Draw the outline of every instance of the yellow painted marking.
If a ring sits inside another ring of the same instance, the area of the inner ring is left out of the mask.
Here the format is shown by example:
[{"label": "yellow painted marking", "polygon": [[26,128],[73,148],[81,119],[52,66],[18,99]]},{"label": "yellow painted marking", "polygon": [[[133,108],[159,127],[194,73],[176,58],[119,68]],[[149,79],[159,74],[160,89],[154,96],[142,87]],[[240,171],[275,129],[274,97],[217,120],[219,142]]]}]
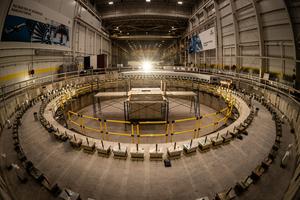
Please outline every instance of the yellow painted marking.
[{"label": "yellow painted marking", "polygon": [[113,135],[122,136],[126,136],[131,137],[131,135],[126,133],[110,132],[108,132],[108,134]]},{"label": "yellow painted marking", "polygon": [[185,130],[172,133],[175,135],[191,132],[194,132],[194,129],[189,129],[191,130]]},{"label": "yellow painted marking", "polygon": [[[18,71],[20,72],[11,73],[6,75],[0,76],[0,82],[10,81],[10,80],[22,78],[28,78],[31,76],[28,73],[28,71]],[[36,75],[52,72],[56,72],[59,68],[57,65],[56,67],[40,68],[33,69],[35,70],[35,75]]]}]

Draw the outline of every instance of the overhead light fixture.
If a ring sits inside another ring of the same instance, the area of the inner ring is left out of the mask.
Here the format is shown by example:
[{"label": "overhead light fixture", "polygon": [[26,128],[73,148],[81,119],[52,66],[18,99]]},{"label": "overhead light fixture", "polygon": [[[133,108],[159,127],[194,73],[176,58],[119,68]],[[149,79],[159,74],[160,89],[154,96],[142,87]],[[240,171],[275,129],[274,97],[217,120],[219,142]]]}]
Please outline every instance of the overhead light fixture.
[{"label": "overhead light fixture", "polygon": [[182,5],[184,3],[181,1],[177,1],[177,4]]},{"label": "overhead light fixture", "polygon": [[150,72],[152,69],[152,63],[149,61],[143,61],[142,66],[144,72]]},{"label": "overhead light fixture", "polygon": [[113,5],[115,3],[113,1],[109,1],[108,3],[109,5]]},{"label": "overhead light fixture", "polygon": [[146,2],[151,2],[151,0],[146,0]]}]

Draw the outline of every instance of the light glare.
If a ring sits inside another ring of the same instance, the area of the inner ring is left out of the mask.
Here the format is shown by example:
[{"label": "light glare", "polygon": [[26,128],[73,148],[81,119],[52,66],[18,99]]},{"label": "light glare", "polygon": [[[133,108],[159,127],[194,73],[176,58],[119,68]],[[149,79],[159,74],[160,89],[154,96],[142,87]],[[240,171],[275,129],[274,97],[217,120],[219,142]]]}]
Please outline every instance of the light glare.
[{"label": "light glare", "polygon": [[147,72],[151,71],[152,67],[152,64],[148,61],[144,61],[142,64],[143,71]]}]

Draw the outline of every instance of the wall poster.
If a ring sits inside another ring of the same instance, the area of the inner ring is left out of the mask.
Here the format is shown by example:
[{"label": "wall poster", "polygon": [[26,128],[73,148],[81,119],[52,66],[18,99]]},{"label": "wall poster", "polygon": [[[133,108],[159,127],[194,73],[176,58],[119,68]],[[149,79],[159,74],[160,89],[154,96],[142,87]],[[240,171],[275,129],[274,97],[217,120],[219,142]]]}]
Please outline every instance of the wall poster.
[{"label": "wall poster", "polygon": [[46,7],[36,2],[29,0],[13,0],[11,4],[10,8],[5,20],[3,29],[2,34],[1,41],[12,42],[23,42],[44,44],[51,45],[57,45],[66,47],[70,47],[71,20],[57,12]]}]

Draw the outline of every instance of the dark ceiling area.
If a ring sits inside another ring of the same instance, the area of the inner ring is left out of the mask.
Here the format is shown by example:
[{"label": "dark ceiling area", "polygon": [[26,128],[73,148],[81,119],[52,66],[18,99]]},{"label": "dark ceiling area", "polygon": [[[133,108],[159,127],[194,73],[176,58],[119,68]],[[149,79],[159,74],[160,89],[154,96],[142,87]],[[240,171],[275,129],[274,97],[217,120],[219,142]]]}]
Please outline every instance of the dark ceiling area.
[{"label": "dark ceiling area", "polygon": [[[166,48],[179,38],[185,32],[190,15],[195,5],[200,0],[182,0],[180,5],[178,0],[151,0],[150,2],[146,2],[146,0],[90,0],[90,2],[99,12],[101,16],[103,25],[110,34],[112,40],[116,43],[129,51],[131,51],[137,48]],[[114,2],[110,4],[109,2]]]},{"label": "dark ceiling area", "polygon": [[103,21],[105,26],[112,36],[139,36],[144,35],[146,39],[151,37],[149,36],[166,36],[170,38],[174,38],[180,36],[185,29],[187,24],[187,20],[180,18],[171,18],[167,17],[161,18],[154,16],[144,16],[142,17],[128,17],[116,18]]}]

